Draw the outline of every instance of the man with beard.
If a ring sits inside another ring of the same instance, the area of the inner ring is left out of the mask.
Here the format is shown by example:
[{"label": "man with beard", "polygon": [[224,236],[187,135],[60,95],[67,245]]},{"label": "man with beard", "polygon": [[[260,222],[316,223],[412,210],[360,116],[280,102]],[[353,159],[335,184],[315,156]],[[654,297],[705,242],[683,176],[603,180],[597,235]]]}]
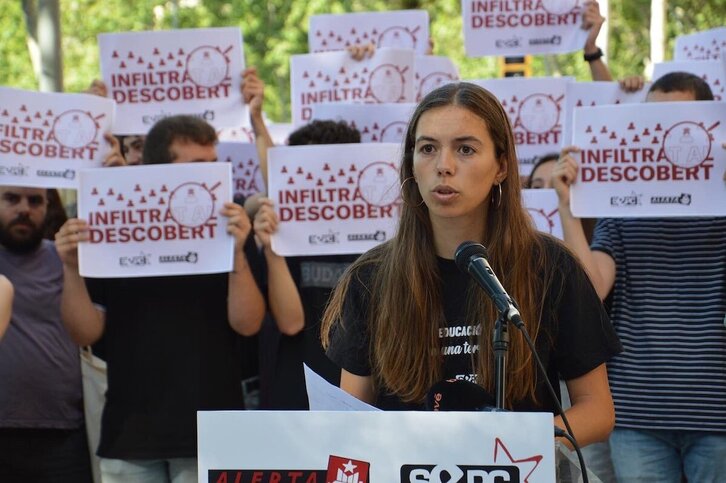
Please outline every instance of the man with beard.
[{"label": "man with beard", "polygon": [[8,483],[18,481],[91,482],[90,460],[84,424],[81,379],[78,346],[74,344],[61,322],[60,303],[63,281],[63,268],[53,243],[43,238],[48,199],[46,189],[11,187],[0,187],[0,272],[13,284],[15,293],[9,327],[0,343],[0,481]]}]

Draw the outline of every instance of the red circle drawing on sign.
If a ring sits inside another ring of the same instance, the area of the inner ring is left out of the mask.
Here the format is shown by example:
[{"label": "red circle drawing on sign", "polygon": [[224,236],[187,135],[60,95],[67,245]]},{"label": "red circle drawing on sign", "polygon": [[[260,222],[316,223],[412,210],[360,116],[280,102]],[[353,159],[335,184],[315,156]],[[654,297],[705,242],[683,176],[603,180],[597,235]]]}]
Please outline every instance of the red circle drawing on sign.
[{"label": "red circle drawing on sign", "polygon": [[188,54],[186,62],[186,70],[189,77],[196,85],[203,87],[213,87],[219,85],[227,78],[229,71],[229,61],[219,48],[210,46],[200,46]]},{"label": "red circle drawing on sign", "polygon": [[417,41],[415,36],[408,28],[400,26],[394,26],[383,31],[379,36],[377,46],[379,48],[385,47],[400,48],[415,49]]},{"label": "red circle drawing on sign", "polygon": [[380,141],[383,142],[387,142],[400,143],[405,135],[407,127],[407,123],[400,121],[396,121],[387,125],[381,132]]},{"label": "red circle drawing on sign", "polygon": [[404,95],[405,79],[398,67],[392,64],[382,64],[372,71],[369,78],[369,85],[372,94],[375,100],[380,103],[396,103],[403,99]]},{"label": "red circle drawing on sign", "polygon": [[180,185],[171,192],[168,204],[171,216],[177,224],[187,227],[197,227],[205,224],[213,216],[215,203],[214,197],[210,191],[200,183],[192,182],[188,182]]},{"label": "red circle drawing on sign", "polygon": [[700,165],[709,158],[711,150],[711,137],[708,131],[704,127],[697,123],[690,121],[684,121],[675,124],[667,130],[664,135],[662,145],[666,159],[671,163],[676,166],[684,168],[692,168]]},{"label": "red circle drawing on sign", "polygon": [[549,95],[543,94],[532,94],[524,99],[521,103],[519,107],[518,119],[523,128],[529,132],[541,134],[548,132],[555,128],[559,121],[559,109],[557,104]]},{"label": "red circle drawing on sign", "polygon": [[547,215],[543,209],[526,208],[535,224],[536,228],[540,231],[546,233],[551,234],[553,233],[554,223],[551,217]]},{"label": "red circle drawing on sign", "polygon": [[443,72],[434,72],[429,74],[421,80],[417,96],[417,100],[421,100],[424,96],[435,89],[451,82],[455,80],[451,74]]},{"label": "red circle drawing on sign", "polygon": [[398,172],[393,165],[387,162],[378,161],[369,164],[360,172],[358,180],[358,188],[362,197],[368,204],[376,206],[387,206],[396,202],[400,197],[400,188],[398,182]]},{"label": "red circle drawing on sign", "polygon": [[542,0],[541,4],[543,8],[548,12],[552,14],[559,15],[566,14],[570,12],[576,7],[578,6],[578,0]]},{"label": "red circle drawing on sign", "polygon": [[79,148],[84,147],[95,141],[97,134],[98,128],[97,124],[90,113],[75,109],[66,111],[55,118],[52,130],[54,138],[61,144],[69,148]]}]

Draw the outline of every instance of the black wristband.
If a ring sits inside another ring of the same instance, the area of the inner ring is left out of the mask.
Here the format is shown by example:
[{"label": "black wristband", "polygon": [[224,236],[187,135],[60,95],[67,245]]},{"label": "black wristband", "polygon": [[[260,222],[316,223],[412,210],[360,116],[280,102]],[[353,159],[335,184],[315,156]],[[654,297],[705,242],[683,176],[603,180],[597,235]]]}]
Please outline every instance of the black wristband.
[{"label": "black wristband", "polygon": [[604,55],[602,50],[598,46],[597,51],[596,51],[590,54],[584,54],[583,59],[587,62],[592,62],[599,59]]}]

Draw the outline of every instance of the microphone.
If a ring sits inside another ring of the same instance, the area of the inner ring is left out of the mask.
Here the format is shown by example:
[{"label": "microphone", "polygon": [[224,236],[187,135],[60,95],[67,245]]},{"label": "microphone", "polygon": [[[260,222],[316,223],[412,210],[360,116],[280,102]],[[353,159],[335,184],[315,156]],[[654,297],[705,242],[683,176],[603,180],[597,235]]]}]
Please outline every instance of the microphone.
[{"label": "microphone", "polygon": [[494,407],[494,399],[484,388],[470,381],[455,379],[440,381],[433,385],[426,395],[425,408],[428,411],[483,411],[496,410]]},{"label": "microphone", "polygon": [[482,245],[471,241],[461,243],[455,253],[455,261],[457,266],[462,272],[467,273],[479,284],[494,302],[500,314],[517,327],[521,329],[524,325],[519,312],[513,300],[507,293],[496,276],[487,260],[488,256],[486,248]]}]

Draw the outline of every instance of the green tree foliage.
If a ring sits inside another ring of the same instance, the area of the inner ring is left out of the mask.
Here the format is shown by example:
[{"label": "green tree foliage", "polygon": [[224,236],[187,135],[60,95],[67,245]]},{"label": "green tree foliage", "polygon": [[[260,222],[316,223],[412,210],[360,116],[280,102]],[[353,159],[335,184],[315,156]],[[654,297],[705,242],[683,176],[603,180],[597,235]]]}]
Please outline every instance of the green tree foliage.
[{"label": "green tree foliage", "polygon": [[[426,9],[431,17],[431,34],[435,41],[434,54],[449,56],[459,67],[463,78],[485,78],[498,76],[497,58],[467,58],[464,54],[460,0],[180,0],[172,1],[150,0],[61,0],[65,88],[70,92],[83,90],[94,78],[100,77],[96,37],[98,33],[160,29],[223,26],[240,26],[244,34],[246,63],[257,67],[267,87],[265,110],[272,119],[282,122],[289,118],[289,59],[291,55],[307,53],[307,20],[312,14],[411,9]],[[614,77],[642,74],[648,60],[650,0],[610,0],[610,10],[606,26],[610,32],[610,67]],[[0,3],[0,84],[29,89],[37,88],[26,44],[26,33],[20,0],[5,0]],[[677,35],[721,26],[726,12],[726,0],[684,0],[669,2],[667,31],[670,53]],[[589,72],[579,53],[565,55],[536,57],[533,61],[533,75],[571,75],[580,80],[589,80]]]}]

